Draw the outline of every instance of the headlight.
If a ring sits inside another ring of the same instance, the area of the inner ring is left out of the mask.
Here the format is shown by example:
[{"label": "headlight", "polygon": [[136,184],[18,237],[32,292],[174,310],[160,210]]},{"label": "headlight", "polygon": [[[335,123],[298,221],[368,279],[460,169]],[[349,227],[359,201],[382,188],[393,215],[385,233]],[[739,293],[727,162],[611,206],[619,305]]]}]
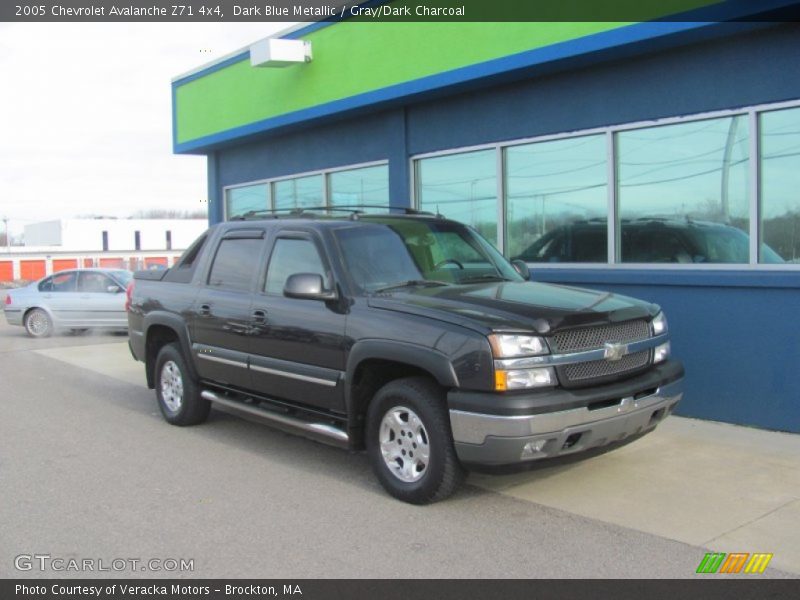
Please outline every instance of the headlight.
[{"label": "headlight", "polygon": [[495,370],[495,390],[500,391],[544,387],[557,385],[555,373],[553,367],[538,367],[527,369],[501,370]]},{"label": "headlight", "polygon": [[546,343],[542,338],[536,336],[509,334],[494,334],[489,336],[489,340],[495,358],[511,358],[547,354],[548,350]]},{"label": "headlight", "polygon": [[651,323],[652,332],[654,336],[660,335],[667,332],[668,327],[667,320],[663,311],[658,313]]},{"label": "headlight", "polygon": [[670,342],[666,342],[654,348],[653,363],[656,364],[665,361],[670,355],[671,350],[670,346]]}]

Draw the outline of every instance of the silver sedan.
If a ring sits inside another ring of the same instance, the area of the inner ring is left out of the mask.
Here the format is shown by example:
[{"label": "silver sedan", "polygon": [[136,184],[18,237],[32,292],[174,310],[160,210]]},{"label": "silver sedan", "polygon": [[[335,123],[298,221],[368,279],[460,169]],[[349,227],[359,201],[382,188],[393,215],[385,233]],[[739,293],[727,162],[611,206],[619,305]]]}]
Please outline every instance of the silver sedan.
[{"label": "silver sedan", "polygon": [[116,269],[76,269],[58,272],[22,288],[9,290],[4,305],[4,313],[9,324],[23,326],[31,337],[46,337],[59,329],[85,330],[90,328],[127,329],[127,317],[125,309],[126,288],[132,277],[132,272]]}]

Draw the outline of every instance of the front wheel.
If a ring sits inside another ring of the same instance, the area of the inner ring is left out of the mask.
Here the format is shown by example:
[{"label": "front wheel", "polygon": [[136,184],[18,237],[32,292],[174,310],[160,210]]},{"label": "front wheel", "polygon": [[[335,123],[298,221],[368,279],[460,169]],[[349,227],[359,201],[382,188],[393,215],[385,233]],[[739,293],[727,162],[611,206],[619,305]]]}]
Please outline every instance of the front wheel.
[{"label": "front wheel", "polygon": [[156,394],[160,410],[166,421],[174,425],[182,426],[199,424],[207,419],[210,409],[210,402],[201,397],[199,388],[189,371],[180,348],[175,344],[166,344],[159,352],[155,363],[156,381]]},{"label": "front wheel", "polygon": [[413,504],[425,504],[444,499],[453,493],[463,481],[465,473],[456,456],[443,392],[435,383],[425,377],[410,377],[388,383],[378,391],[369,406],[367,417],[367,449],[372,468],[383,487],[394,497]]},{"label": "front wheel", "polygon": [[31,337],[40,338],[48,337],[52,335],[54,329],[52,320],[46,311],[36,308],[27,313],[24,320],[24,324],[26,331]]}]

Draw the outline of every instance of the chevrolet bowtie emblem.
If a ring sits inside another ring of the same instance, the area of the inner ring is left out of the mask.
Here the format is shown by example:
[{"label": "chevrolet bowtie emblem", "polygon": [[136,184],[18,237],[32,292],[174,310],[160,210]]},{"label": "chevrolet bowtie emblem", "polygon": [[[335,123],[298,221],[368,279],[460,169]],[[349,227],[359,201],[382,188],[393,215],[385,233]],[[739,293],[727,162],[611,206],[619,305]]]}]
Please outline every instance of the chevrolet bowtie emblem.
[{"label": "chevrolet bowtie emblem", "polygon": [[609,361],[618,361],[630,352],[627,344],[610,342],[604,343],[604,358]]}]

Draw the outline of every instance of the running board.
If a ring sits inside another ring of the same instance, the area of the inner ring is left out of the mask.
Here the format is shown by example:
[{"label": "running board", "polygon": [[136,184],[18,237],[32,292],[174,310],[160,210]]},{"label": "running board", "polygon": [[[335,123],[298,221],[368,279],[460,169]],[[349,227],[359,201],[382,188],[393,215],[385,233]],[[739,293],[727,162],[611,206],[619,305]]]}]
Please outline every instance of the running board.
[{"label": "running board", "polygon": [[290,432],[299,434],[312,439],[344,448],[348,448],[349,437],[346,432],[332,425],[298,418],[250,405],[223,397],[209,390],[202,390],[201,397],[222,406],[243,417],[254,419]]}]

